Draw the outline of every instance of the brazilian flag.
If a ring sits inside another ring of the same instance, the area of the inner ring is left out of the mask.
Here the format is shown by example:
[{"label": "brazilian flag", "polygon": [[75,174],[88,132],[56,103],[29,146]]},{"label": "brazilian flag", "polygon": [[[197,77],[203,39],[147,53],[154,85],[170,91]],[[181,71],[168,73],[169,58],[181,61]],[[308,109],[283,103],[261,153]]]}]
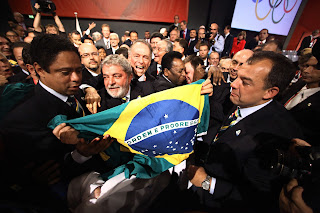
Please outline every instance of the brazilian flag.
[{"label": "brazilian flag", "polygon": [[[111,137],[116,138],[119,143],[135,154],[133,160],[124,165],[122,165],[110,173],[104,174],[103,177],[108,179],[124,171],[127,178],[131,175],[135,175],[139,178],[152,178],[188,158],[193,152],[193,147],[196,136],[207,131],[209,120],[209,103],[207,95],[200,95],[202,84],[205,80],[200,80],[194,83],[170,89],[149,95],[145,97],[133,100],[129,102],[99,113],[71,120],[66,120],[66,117],[61,115],[56,116],[48,125],[52,129],[64,122],[81,132],[81,137],[89,139],[101,135],[109,134]],[[108,153],[108,149],[102,155]]]}]

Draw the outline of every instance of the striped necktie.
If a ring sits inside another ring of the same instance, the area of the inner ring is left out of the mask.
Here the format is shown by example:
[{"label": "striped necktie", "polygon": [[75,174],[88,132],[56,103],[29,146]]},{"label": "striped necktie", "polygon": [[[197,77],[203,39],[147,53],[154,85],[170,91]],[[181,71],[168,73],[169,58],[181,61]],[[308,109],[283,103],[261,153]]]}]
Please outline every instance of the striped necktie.
[{"label": "striped necktie", "polygon": [[237,108],[228,118],[225,123],[225,125],[222,125],[220,129],[216,135],[214,141],[212,142],[216,142],[221,135],[223,135],[223,134],[228,128],[233,126],[234,124],[235,126],[236,121],[239,116],[241,117],[240,110],[238,106]]},{"label": "striped necktie", "polygon": [[85,113],[82,107],[78,101],[74,96],[69,96],[67,100],[67,102],[79,115],[84,116],[85,116]]}]

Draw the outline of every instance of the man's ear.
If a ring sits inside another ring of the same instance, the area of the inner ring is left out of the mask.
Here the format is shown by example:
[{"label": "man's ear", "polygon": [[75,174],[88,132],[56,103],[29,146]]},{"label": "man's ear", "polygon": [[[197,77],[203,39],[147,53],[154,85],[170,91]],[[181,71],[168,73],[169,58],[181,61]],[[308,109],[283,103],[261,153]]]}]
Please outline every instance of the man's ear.
[{"label": "man's ear", "polygon": [[279,88],[277,87],[272,87],[268,89],[267,88],[265,95],[264,94],[263,99],[268,100],[273,99],[279,92]]},{"label": "man's ear", "polygon": [[164,76],[168,77],[169,73],[169,71],[166,67],[163,71]]},{"label": "man's ear", "polygon": [[128,79],[130,83],[133,77],[133,74],[130,74],[129,78]]},{"label": "man's ear", "polygon": [[34,62],[33,66],[35,71],[40,77],[44,77],[44,72],[45,72],[40,65],[36,62]]}]

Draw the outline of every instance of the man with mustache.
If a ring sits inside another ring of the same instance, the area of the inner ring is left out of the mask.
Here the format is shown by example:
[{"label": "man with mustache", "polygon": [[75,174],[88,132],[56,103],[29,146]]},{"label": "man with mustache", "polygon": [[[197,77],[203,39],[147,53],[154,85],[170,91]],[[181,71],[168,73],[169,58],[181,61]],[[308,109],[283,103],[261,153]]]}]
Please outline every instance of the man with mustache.
[{"label": "man with mustache", "polygon": [[101,73],[100,69],[100,65],[101,61],[99,56],[97,48],[93,45],[92,44],[84,43],[79,46],[78,50],[81,58],[81,62],[83,66],[82,71],[82,82],[88,80],[93,77],[96,76],[97,76]]}]

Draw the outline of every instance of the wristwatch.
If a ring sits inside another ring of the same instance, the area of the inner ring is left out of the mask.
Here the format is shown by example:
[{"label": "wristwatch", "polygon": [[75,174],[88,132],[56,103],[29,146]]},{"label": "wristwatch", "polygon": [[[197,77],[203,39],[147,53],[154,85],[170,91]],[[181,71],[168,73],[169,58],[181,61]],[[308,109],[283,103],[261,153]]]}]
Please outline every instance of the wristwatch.
[{"label": "wristwatch", "polygon": [[201,185],[203,189],[208,191],[210,188],[210,186],[211,178],[208,174],[206,178],[201,184]]}]

